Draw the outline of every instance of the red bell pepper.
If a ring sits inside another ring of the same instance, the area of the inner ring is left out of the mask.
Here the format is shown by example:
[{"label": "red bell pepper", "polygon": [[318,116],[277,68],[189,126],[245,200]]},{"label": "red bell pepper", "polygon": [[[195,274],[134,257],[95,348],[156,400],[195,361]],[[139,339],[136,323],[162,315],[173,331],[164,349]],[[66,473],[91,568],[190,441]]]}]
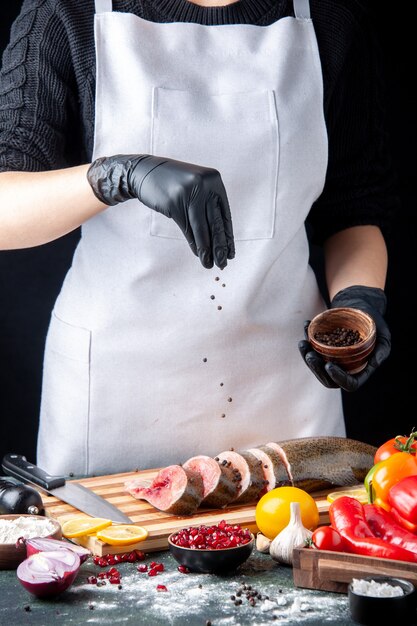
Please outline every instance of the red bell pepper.
[{"label": "red bell pepper", "polygon": [[397,523],[393,516],[381,507],[371,504],[365,504],[364,509],[365,519],[374,535],[392,544],[417,553],[417,536],[405,529]]},{"label": "red bell pepper", "polygon": [[398,546],[393,545],[386,541],[375,536],[366,521],[363,505],[357,499],[347,496],[341,496],[331,503],[329,509],[329,514],[332,527],[336,529],[348,545],[351,552],[364,555],[413,562],[417,562],[417,554]]},{"label": "red bell pepper", "polygon": [[412,524],[417,524],[417,475],[410,475],[403,478],[390,488],[388,495],[389,504],[397,511],[400,516]]},{"label": "red bell pepper", "polygon": [[395,508],[391,507],[390,512],[395,521],[405,529],[408,531],[417,535],[417,524],[413,524],[409,522],[402,517]]}]

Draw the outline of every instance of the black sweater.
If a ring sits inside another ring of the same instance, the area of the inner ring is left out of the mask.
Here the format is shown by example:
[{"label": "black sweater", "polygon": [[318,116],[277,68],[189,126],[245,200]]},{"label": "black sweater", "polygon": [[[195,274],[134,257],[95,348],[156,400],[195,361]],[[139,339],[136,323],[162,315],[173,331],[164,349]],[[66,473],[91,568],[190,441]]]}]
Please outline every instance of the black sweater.
[{"label": "black sweater", "polygon": [[[0,170],[44,171],[90,162],[93,148],[95,83],[94,16],[94,0],[25,0],[19,16],[12,27],[10,42],[4,53],[0,79]],[[309,217],[315,241],[321,242],[330,235],[344,228],[365,224],[379,225],[386,233],[398,202],[395,179],[388,153],[383,105],[384,96],[382,64],[369,13],[360,0],[311,0],[312,17],[318,41],[324,80],[324,109],[329,141],[329,160],[325,186],[322,194],[312,207]],[[201,7],[184,0],[113,0],[113,10],[134,13],[147,20],[158,22],[186,21],[204,24],[248,23],[263,26],[294,13],[292,0],[242,0],[226,7]]]}]

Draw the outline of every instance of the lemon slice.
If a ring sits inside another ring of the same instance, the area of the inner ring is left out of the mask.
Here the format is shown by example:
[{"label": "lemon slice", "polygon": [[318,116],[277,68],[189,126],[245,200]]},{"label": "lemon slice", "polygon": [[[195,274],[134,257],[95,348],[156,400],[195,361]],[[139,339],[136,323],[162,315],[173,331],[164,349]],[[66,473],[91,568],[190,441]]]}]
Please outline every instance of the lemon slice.
[{"label": "lemon slice", "polygon": [[112,524],[111,520],[103,518],[96,518],[79,517],[70,519],[63,523],[62,530],[63,535],[67,538],[73,538],[83,536],[104,529]]},{"label": "lemon slice", "polygon": [[348,488],[344,489],[346,490],[337,491],[327,494],[327,502],[331,503],[338,498],[344,496],[348,496],[356,499],[362,504],[368,504],[368,494],[364,486],[358,486],[360,487]]},{"label": "lemon slice", "polygon": [[112,545],[127,545],[136,543],[142,541],[147,538],[148,532],[145,528],[134,525],[122,524],[124,525],[114,525],[101,530],[96,533],[97,538],[106,543]]}]

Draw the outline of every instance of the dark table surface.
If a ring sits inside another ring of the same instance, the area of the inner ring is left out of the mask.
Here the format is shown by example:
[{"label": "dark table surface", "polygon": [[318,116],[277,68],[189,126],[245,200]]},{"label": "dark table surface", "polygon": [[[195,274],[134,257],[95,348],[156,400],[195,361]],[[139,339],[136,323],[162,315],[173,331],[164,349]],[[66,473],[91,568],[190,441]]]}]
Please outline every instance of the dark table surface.
[{"label": "dark table surface", "polygon": [[[121,589],[109,583],[100,587],[87,583],[87,577],[105,571],[88,559],[82,566],[76,580],[68,590],[54,600],[38,600],[25,590],[17,579],[15,571],[0,571],[0,626],[45,625],[121,624],[147,626],[204,626],[209,623],[213,626],[228,626],[276,624],[284,624],[317,626],[330,625],[350,626],[356,623],[351,618],[346,594],[339,594],[294,588],[291,567],[278,565],[268,556],[256,552],[234,573],[223,576],[193,573],[183,574],[177,570],[178,564],[168,551],[148,554],[142,563],[162,562],[166,570],[154,578],[137,571],[137,563],[123,563],[116,566],[121,574]],[[257,599],[255,606],[250,605],[244,591],[240,597],[235,595],[244,584],[259,592],[263,599]],[[158,583],[167,586],[168,592],[156,591]],[[231,596],[243,601],[237,606]]]}]

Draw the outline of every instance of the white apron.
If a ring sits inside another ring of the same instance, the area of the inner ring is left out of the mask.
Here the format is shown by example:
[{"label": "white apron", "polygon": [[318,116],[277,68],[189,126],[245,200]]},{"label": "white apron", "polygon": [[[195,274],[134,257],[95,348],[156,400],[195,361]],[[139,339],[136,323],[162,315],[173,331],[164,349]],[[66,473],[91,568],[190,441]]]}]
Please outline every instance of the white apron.
[{"label": "white apron", "polygon": [[112,12],[111,0],[96,2],[95,30],[97,62],[96,115],[94,158],[121,153],[150,153],[219,169],[229,198],[236,242],[236,256],[224,271],[204,269],[174,222],[134,200],[109,208],[83,225],[81,239],[53,312],[46,344],[37,463],[52,473],[100,474],[179,463],[196,454],[215,455],[226,448],[244,449],[271,441],[304,436],[345,434],[340,391],[325,389],[304,364],[296,346],[303,334],[303,322],[325,308],[309,260],[309,250],[304,223],[312,204],[323,189],[327,164],[327,137],[324,119],[321,64],[307,1],[294,0],[296,18],[286,17],[267,27],[247,25],[204,26],[191,23],[151,23],[131,14]]}]

